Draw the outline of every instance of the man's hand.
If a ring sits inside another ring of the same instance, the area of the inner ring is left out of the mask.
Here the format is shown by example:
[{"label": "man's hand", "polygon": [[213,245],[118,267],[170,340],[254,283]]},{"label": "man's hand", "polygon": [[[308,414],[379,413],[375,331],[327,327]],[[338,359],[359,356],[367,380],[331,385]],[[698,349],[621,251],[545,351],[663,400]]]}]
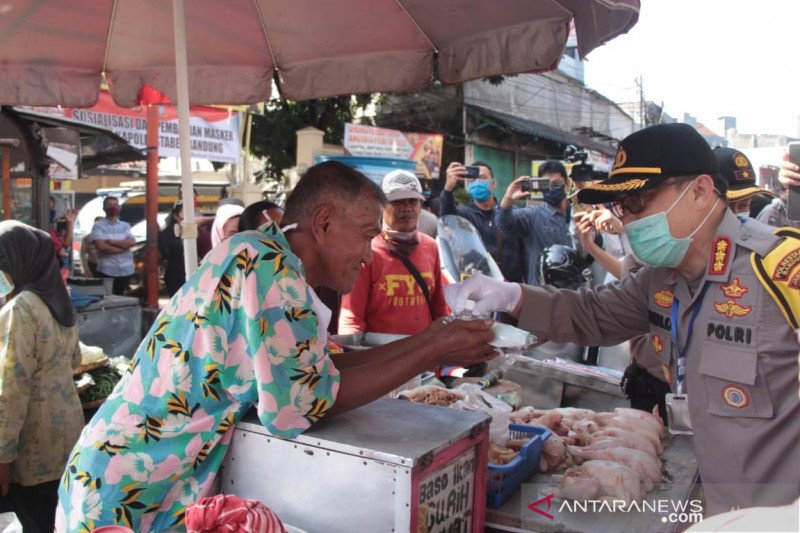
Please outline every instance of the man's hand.
[{"label": "man's hand", "polygon": [[487,312],[504,311],[515,317],[518,317],[522,294],[522,290],[519,284],[499,281],[482,274],[478,274],[462,282],[445,286],[445,296],[448,304],[456,315],[466,309],[467,300],[473,301],[474,305],[471,311],[473,315],[480,315]]},{"label": "man's hand", "polygon": [[591,254],[596,250],[597,246],[595,239],[596,232],[593,214],[596,212],[585,212],[573,215],[573,219],[575,223],[576,232],[583,250]]},{"label": "man's hand", "polygon": [[790,161],[790,157],[788,152],[783,153],[783,161],[778,176],[780,183],[786,187],[792,186],[795,187],[800,187],[800,166]]},{"label": "man's hand", "polygon": [[624,232],[624,224],[610,211],[606,209],[599,209],[591,212],[594,222],[594,226],[597,231],[614,234],[620,234]]},{"label": "man's hand", "polygon": [[528,176],[521,176],[516,179],[509,185],[501,202],[501,207],[506,208],[511,207],[516,200],[524,198],[530,195],[530,192],[522,192],[522,183],[531,178]]},{"label": "man's hand", "polygon": [[7,496],[9,491],[10,477],[10,463],[0,463],[0,495]]},{"label": "man's hand", "polygon": [[455,365],[467,367],[486,361],[495,356],[494,349],[489,343],[494,337],[491,327],[493,322],[489,320],[455,320],[446,324],[443,319],[437,319],[425,332],[431,336],[430,344],[436,347],[434,351],[437,355],[436,365]]},{"label": "man's hand", "polygon": [[66,222],[70,224],[75,222],[74,221],[76,217],[77,213],[78,212],[74,209],[69,209],[65,211],[64,216]]},{"label": "man's hand", "polygon": [[459,162],[452,162],[448,167],[446,173],[446,179],[444,189],[448,191],[453,191],[458,184],[459,180],[463,179],[467,174],[466,166]]}]

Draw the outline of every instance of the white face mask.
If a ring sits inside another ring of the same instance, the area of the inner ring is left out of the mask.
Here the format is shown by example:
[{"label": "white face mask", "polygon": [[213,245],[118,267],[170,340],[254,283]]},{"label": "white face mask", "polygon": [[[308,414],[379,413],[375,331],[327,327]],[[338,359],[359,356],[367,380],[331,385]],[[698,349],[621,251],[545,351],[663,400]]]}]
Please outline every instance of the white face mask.
[{"label": "white face mask", "polygon": [[5,298],[14,291],[14,284],[8,274],[3,271],[0,271],[0,297]]}]

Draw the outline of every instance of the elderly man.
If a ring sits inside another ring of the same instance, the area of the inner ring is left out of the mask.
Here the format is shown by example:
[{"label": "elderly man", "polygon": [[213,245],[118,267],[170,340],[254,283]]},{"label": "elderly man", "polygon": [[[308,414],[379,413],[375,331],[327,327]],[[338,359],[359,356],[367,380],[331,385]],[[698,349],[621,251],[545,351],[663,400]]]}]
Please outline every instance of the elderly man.
[{"label": "elderly man", "polygon": [[504,309],[519,318],[519,325],[544,339],[585,344],[613,344],[639,334],[648,334],[657,356],[669,367],[675,396],[667,395],[667,409],[682,416],[669,421],[672,430],[688,417],[694,433],[694,444],[706,499],[707,516],[738,507],[788,504],[800,495],[800,456],[797,452],[797,439],[800,434],[800,399],[798,395],[798,342],[795,335],[800,307],[797,285],[800,274],[800,240],[792,229],[776,231],[751,219],[740,220],[726,205],[726,182],[719,177],[716,158],[704,139],[687,124],[669,124],[650,127],[628,136],[620,144],[609,179],[582,189],[578,200],[590,204],[613,202],[636,257],[648,265],[615,284],[579,292],[505,284],[483,277],[473,277],[454,289],[454,305],[458,311],[467,299],[475,301],[473,313]]},{"label": "elderly man", "polygon": [[441,278],[441,266],[436,243],[432,238],[418,231],[418,218],[424,198],[419,180],[409,172],[397,169],[387,174],[380,185],[388,201],[383,210],[382,231],[372,239],[371,247],[374,260],[363,266],[351,294],[343,296],[339,321],[339,332],[344,334],[367,331],[376,333],[409,334],[419,333],[429,326],[433,320],[447,314]]},{"label": "elderly man", "polygon": [[379,232],[383,194],[364,175],[338,162],[328,162],[311,168],[298,184],[286,205],[283,232],[274,223],[234,235],[221,242],[159,315],[135,355],[128,371],[85,429],[70,458],[59,493],[57,531],[89,531],[106,524],[121,524],[141,533],[181,527],[187,505],[207,495],[227,449],[237,420],[253,405],[263,425],[275,436],[293,438],[321,419],[373,401],[431,366],[456,360],[470,364],[490,357],[491,324],[486,321],[437,323],[419,335],[372,350],[329,356],[325,320],[331,313],[320,304],[310,287],[325,286],[346,294],[351,290],[363,264],[371,261],[371,241]]}]

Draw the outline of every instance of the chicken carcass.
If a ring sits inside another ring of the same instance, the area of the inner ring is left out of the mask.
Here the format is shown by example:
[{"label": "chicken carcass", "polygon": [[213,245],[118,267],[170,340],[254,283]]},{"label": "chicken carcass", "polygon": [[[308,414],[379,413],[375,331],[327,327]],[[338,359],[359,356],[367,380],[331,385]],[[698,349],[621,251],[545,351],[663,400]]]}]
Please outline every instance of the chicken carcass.
[{"label": "chicken carcass", "polygon": [[573,446],[568,446],[567,450],[577,464],[590,460],[606,460],[622,464],[631,468],[639,474],[645,491],[650,491],[661,483],[661,461],[646,453],[638,450],[620,447],[615,447],[604,449],[592,449]]},{"label": "chicken carcass", "polygon": [[540,460],[539,470],[543,473],[550,472],[559,469],[564,463],[566,459],[566,455],[567,447],[562,437],[552,433],[544,442]]},{"label": "chicken carcass", "polygon": [[650,424],[642,419],[625,416],[618,416],[611,419],[606,427],[617,428],[630,431],[650,441],[659,455],[663,449],[660,436],[657,430],[654,430]]},{"label": "chicken carcass", "polygon": [[571,468],[566,471],[563,477],[561,486],[553,492],[558,497],[572,499],[596,499],[607,497],[628,502],[641,499],[643,495],[639,473],[624,465],[606,460],[590,460],[577,467]]},{"label": "chicken carcass", "polygon": [[648,453],[654,457],[658,457],[659,453],[651,441],[644,437],[630,430],[614,427],[606,427],[588,436],[592,439],[586,444],[591,444],[599,438],[606,437],[615,437],[619,439],[623,442],[623,447],[636,449]]}]

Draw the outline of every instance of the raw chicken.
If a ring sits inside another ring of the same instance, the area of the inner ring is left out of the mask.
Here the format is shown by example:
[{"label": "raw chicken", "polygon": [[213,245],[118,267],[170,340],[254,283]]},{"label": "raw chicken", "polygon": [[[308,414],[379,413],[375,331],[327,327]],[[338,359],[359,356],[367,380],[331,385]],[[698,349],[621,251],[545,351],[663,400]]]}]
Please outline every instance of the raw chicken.
[{"label": "raw chicken", "polygon": [[611,419],[606,427],[619,428],[625,430],[631,431],[645,438],[651,442],[659,455],[662,451],[662,445],[659,433],[647,422],[641,419],[624,416],[619,416]]},{"label": "raw chicken", "polygon": [[590,444],[600,437],[616,437],[622,441],[624,445],[623,447],[636,449],[647,453],[657,458],[659,454],[651,441],[635,432],[621,428],[611,427],[607,427],[590,435],[591,439],[587,444]]},{"label": "raw chicken", "polygon": [[559,435],[551,434],[544,442],[543,449],[541,455],[539,468],[541,472],[545,473],[559,469],[564,463],[566,459],[566,455],[567,447],[563,439]]},{"label": "raw chicken", "polygon": [[628,502],[641,499],[643,495],[641,482],[639,474],[627,466],[604,460],[590,460],[577,467],[568,469],[563,477],[561,486],[553,492],[558,497],[572,499],[597,499],[605,497],[622,500]]},{"label": "raw chicken", "polygon": [[629,467],[639,474],[645,491],[650,491],[661,483],[661,461],[644,452],[633,449],[620,447],[604,449],[594,449],[568,446],[568,452],[576,463],[580,464],[585,461],[598,459],[612,461]]}]

